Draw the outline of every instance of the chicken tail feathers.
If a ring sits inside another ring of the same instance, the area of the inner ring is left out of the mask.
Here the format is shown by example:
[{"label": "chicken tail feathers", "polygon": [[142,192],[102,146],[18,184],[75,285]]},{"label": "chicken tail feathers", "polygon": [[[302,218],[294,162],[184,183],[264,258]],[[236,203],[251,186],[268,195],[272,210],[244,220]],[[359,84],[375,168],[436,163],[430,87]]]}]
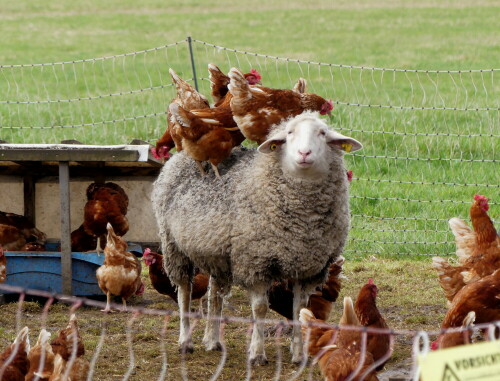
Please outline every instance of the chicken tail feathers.
[{"label": "chicken tail feathers", "polygon": [[22,329],[19,332],[14,341],[14,346],[16,343],[20,343],[17,345],[23,345],[24,343],[24,348],[27,354],[30,350],[30,344],[29,337],[28,332],[29,334],[29,329],[27,326]]},{"label": "chicken tail feathers", "polygon": [[473,249],[476,244],[476,233],[462,220],[458,218],[451,218],[449,221],[449,225],[455,237],[456,247],[457,247],[456,254],[462,264],[472,253]]},{"label": "chicken tail feathers", "polygon": [[208,64],[209,78],[211,84],[211,88],[212,96],[217,103],[223,96],[225,96],[228,90],[227,87],[230,81],[229,77],[222,72],[215,64]]},{"label": "chicken tail feathers", "polygon": [[187,117],[188,113],[188,111],[184,110],[181,106],[174,102],[169,105],[169,110],[172,115],[179,124],[183,127],[187,127],[187,128],[191,127],[191,122],[189,118]]},{"label": "chicken tail feathers", "polygon": [[344,304],[343,313],[340,319],[339,324],[342,325],[360,325],[360,323],[355,311],[352,299],[351,297],[344,297]]},{"label": "chicken tail feathers", "polygon": [[475,311],[470,311],[466,316],[463,321],[462,327],[469,327],[473,326],[476,319],[476,315]]},{"label": "chicken tail feathers", "polygon": [[230,82],[228,86],[229,90],[233,96],[239,98],[248,99],[252,97],[250,87],[246,79],[241,71],[236,68],[232,68],[229,73]]},{"label": "chicken tail feathers", "polygon": [[302,325],[306,325],[310,322],[316,320],[314,315],[311,310],[310,310],[306,308],[302,308],[299,313],[299,321],[300,321]]},{"label": "chicken tail feathers", "polygon": [[299,78],[299,79],[292,90],[296,92],[302,94],[306,92],[307,85],[307,81],[303,78]]}]

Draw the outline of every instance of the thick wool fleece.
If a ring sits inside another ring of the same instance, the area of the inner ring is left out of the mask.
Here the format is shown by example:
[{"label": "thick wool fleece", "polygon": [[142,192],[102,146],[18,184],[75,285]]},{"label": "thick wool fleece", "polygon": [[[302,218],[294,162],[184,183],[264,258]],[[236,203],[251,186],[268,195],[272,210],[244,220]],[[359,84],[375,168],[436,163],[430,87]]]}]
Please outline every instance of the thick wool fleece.
[{"label": "thick wool fleece", "polygon": [[327,273],[328,267],[341,253],[348,234],[350,218],[347,180],[342,151],[332,146],[329,150],[330,172],[322,181],[309,181],[285,176],[281,168],[280,148],[269,154],[259,153],[254,150],[235,149],[230,158],[219,166],[222,182],[211,175],[201,177],[194,161],[183,152],[177,154],[166,163],[154,186],[152,197],[153,206],[159,227],[167,273],[174,283],[185,281],[190,277],[193,263],[216,278],[220,286],[229,285],[233,282],[247,288],[259,285],[270,285],[273,280],[294,279],[309,287],[322,283]]}]

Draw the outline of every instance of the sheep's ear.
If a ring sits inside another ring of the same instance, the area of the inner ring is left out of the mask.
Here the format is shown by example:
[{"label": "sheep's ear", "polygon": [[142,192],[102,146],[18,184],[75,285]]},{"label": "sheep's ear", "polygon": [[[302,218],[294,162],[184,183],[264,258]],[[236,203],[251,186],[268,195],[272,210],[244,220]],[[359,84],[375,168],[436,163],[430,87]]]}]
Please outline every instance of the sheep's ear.
[{"label": "sheep's ear", "polygon": [[265,153],[270,153],[277,150],[285,143],[286,139],[286,133],[285,131],[281,131],[270,138],[261,144],[258,148],[258,152]]},{"label": "sheep's ear", "polygon": [[347,152],[357,151],[362,148],[362,144],[356,140],[347,136],[345,136],[333,130],[328,130],[326,137],[326,141],[330,146],[334,146]]}]

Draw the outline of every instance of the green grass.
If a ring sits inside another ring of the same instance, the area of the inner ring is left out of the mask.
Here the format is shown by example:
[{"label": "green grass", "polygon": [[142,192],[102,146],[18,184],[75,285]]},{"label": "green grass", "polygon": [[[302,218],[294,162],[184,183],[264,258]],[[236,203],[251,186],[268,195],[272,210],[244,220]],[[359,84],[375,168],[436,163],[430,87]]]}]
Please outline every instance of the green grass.
[{"label": "green grass", "polygon": [[[419,220],[403,220],[355,218],[347,256],[410,254],[445,254],[453,251],[453,238],[445,221],[454,216],[467,218],[468,204],[475,193],[484,193],[499,203],[500,172],[496,168],[500,146],[499,111],[422,110],[418,108],[499,108],[500,72],[454,73],[396,72],[302,63],[296,60],[368,67],[431,70],[497,69],[500,59],[500,48],[496,17],[500,8],[499,2],[431,1],[413,3],[401,0],[361,1],[356,3],[320,1],[308,6],[299,1],[256,2],[228,1],[210,3],[198,1],[119,1],[101,2],[90,0],[76,4],[55,1],[43,6],[24,1],[4,4],[2,11],[3,38],[0,42],[0,64],[19,64],[71,62],[61,65],[0,68],[0,101],[43,103],[0,103],[0,138],[16,143],[57,142],[63,139],[76,139],[85,143],[116,144],[139,138],[154,142],[166,128],[165,111],[174,94],[167,69],[172,66],[183,78],[192,78],[186,36],[240,51],[289,58],[289,61],[224,50],[194,42],[193,49],[201,92],[209,94],[206,66],[209,62],[217,63],[224,71],[235,65],[245,70],[255,67],[262,73],[264,85],[290,88],[300,76],[307,78],[310,90],[339,103],[329,121],[333,127],[361,141],[365,149],[345,158],[357,179],[351,185],[353,214],[383,217],[406,217]],[[167,45],[180,41],[178,45],[129,56],[77,63],[70,61],[111,56]],[[412,110],[349,106],[341,103],[416,107]],[[45,129],[11,129],[7,127],[50,127]],[[491,216],[498,215],[498,206],[492,205]],[[384,198],[421,200],[426,202],[390,200]]]},{"label": "green grass", "polygon": [[[135,55],[73,64],[0,68],[0,138],[14,143],[57,142],[63,139],[76,139],[89,144],[121,144],[138,137],[153,142],[165,131],[165,111],[174,93],[167,73],[170,66],[185,78],[192,78],[186,36],[236,50],[292,59],[286,61],[218,49],[195,42],[193,48],[201,92],[209,95],[206,66],[211,61],[226,70],[233,66],[259,69],[267,86],[290,88],[301,75],[308,80],[309,90],[339,102],[329,122],[333,127],[363,142],[364,150],[346,157],[347,167],[353,170],[355,179],[351,184],[351,211],[355,216],[346,250],[348,279],[342,294],[355,296],[360,285],[372,276],[381,289],[379,304],[393,329],[437,329],[445,311],[444,299],[429,264],[428,254],[444,255],[456,250],[446,220],[455,216],[467,218],[470,201],[475,193],[485,194],[500,204],[498,164],[479,160],[499,160],[499,111],[422,110],[418,108],[500,108],[500,73],[430,73],[396,72],[300,63],[295,60],[368,67],[431,70],[459,70],[499,68],[500,46],[497,17],[500,7],[497,0],[463,1],[448,0],[411,2],[403,0],[321,1],[217,1],[101,1],[1,2],[0,65],[48,63],[112,56],[182,42],[177,45]],[[101,323],[107,321],[109,333],[97,369],[96,379],[119,379],[128,365],[123,316],[104,317],[92,308],[79,312],[89,354],[97,346]],[[134,323],[137,366],[133,379],[154,379],[161,366],[159,330],[162,319],[142,316]],[[245,326],[230,324],[225,331],[229,355],[221,380],[245,379]],[[221,354],[205,353],[200,346],[202,328],[196,328],[196,353],[188,359],[190,379],[207,380],[217,365]],[[170,320],[167,343],[170,379],[181,379],[176,341],[178,320]],[[13,339],[15,305],[0,306],[1,345]],[[245,292],[235,288],[226,315],[251,316]],[[155,308],[175,308],[174,304],[148,290],[144,299],[137,299],[134,303]],[[410,338],[401,336],[389,368],[410,357]],[[55,305],[49,315],[48,326],[53,332],[65,324],[67,309]],[[276,348],[268,339],[271,365],[255,370],[254,379],[273,379]],[[39,330],[40,306],[28,304],[22,322]],[[296,369],[289,364],[288,342],[281,345],[284,365],[282,380]],[[417,107],[413,110],[349,106],[342,103]],[[492,205],[490,215],[498,221],[499,205]],[[69,102],[18,104],[48,100],[73,100]],[[44,129],[9,129],[17,127],[57,127]],[[410,199],[433,202],[386,200],[382,198]],[[338,321],[339,307],[329,320]],[[426,160],[430,158],[457,159],[452,161]],[[88,126],[56,128],[84,124]]]}]

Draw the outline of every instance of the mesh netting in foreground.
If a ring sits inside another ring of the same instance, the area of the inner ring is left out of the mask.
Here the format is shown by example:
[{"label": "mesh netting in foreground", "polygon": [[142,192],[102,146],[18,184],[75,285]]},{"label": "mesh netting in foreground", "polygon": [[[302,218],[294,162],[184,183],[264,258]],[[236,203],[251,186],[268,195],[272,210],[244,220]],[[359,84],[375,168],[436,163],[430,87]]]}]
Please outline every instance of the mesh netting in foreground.
[{"label": "mesh netting in foreground", "polygon": [[[309,360],[297,365],[291,364],[289,349],[290,339],[286,332],[291,325],[300,323],[269,319],[264,322],[270,333],[265,347],[270,363],[264,366],[252,366],[248,360],[247,351],[251,333],[255,322],[247,318],[227,315],[221,318],[222,348],[220,352],[205,352],[201,343],[205,318],[200,312],[192,312],[191,317],[194,322],[190,333],[195,343],[194,354],[179,351],[177,342],[178,328],[178,312],[174,310],[133,306],[123,313],[121,304],[112,305],[118,311],[110,315],[103,314],[100,309],[104,308],[105,302],[53,294],[44,291],[28,290],[0,284],[0,292],[15,293],[15,300],[0,307],[2,323],[1,340],[2,350],[12,343],[17,333],[25,326],[29,327],[31,346],[35,345],[40,329],[45,328],[55,337],[58,331],[66,327],[71,314],[76,314],[79,331],[85,346],[85,359],[91,364],[87,380],[131,380],[135,379],[166,380],[197,380],[201,379],[220,380],[248,380],[252,379],[275,380],[321,380],[316,362],[323,354],[322,350]],[[341,329],[359,332],[361,339],[361,359],[365,356],[367,334],[389,335],[392,348],[370,367],[362,369],[362,362],[349,379],[361,376],[362,372],[368,373],[387,360],[386,370],[380,372],[379,377],[386,380],[390,375],[417,380],[419,372],[415,356],[428,352],[430,340],[444,331],[385,330],[359,327],[347,327]],[[314,336],[313,331],[319,327],[337,330],[331,340],[334,340],[339,331],[338,326],[319,323],[309,323],[302,333],[306,342]],[[71,344],[73,350],[68,363],[77,357],[76,338]],[[476,330],[484,328],[494,331],[495,325],[475,325]],[[40,305],[32,301],[33,296],[39,298]],[[0,369],[1,374],[8,364],[8,360]],[[452,329],[447,331],[456,332],[462,329]],[[491,334],[485,339],[494,339]]]}]

